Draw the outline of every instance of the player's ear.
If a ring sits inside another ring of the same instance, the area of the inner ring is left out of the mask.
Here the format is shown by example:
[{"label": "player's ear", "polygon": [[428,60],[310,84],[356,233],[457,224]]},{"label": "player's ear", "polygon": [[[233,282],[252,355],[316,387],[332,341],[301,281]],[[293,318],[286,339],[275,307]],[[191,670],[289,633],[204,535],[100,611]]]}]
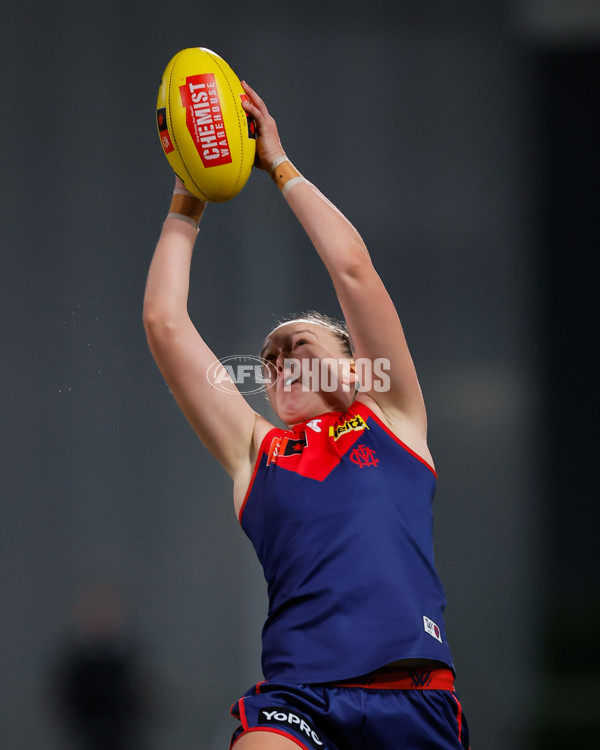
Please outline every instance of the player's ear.
[{"label": "player's ear", "polygon": [[360,388],[360,385],[356,371],[356,364],[354,359],[344,360],[342,367],[342,382],[345,390],[350,390],[352,385],[356,391]]}]

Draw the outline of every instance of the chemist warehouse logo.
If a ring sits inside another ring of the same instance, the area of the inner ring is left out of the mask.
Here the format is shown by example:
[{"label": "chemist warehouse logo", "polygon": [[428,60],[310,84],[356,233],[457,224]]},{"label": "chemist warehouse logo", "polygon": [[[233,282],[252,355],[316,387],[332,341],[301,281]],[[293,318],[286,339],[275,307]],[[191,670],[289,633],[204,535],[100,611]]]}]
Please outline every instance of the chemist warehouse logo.
[{"label": "chemist warehouse logo", "polygon": [[196,75],[186,78],[186,84],[180,87],[180,93],[182,104],[186,111],[186,125],[205,168],[223,165],[232,162],[232,158],[223,119],[220,100],[214,74],[207,73]]},{"label": "chemist warehouse logo", "polygon": [[275,724],[282,728],[287,728],[292,729],[301,734],[315,750],[326,747],[318,734],[310,724],[302,717],[286,708],[276,707],[262,709],[259,714],[259,724]]}]

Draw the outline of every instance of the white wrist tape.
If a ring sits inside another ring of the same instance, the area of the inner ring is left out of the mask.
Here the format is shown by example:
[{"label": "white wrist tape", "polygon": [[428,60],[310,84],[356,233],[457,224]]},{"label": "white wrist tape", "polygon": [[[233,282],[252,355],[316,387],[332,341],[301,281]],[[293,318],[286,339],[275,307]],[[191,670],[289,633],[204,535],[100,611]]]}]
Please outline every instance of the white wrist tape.
[{"label": "white wrist tape", "polygon": [[270,171],[271,173],[281,164],[286,161],[290,161],[288,157],[284,154],[276,158],[271,165]]},{"label": "white wrist tape", "polygon": [[166,218],[178,219],[187,223],[194,227],[197,231],[199,228],[199,224],[192,218],[188,216],[179,213],[173,212],[169,212]]},{"label": "white wrist tape", "polygon": [[282,195],[285,196],[289,191],[292,188],[296,185],[301,183],[305,183],[308,181],[302,176],[297,176],[290,179],[286,182],[281,189]]}]

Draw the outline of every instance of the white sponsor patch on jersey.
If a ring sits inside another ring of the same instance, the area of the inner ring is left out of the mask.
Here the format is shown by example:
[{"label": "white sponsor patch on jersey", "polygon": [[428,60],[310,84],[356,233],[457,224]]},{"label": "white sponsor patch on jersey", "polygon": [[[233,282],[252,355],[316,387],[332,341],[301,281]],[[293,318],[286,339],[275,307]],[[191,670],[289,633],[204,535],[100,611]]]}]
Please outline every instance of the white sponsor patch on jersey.
[{"label": "white sponsor patch on jersey", "polygon": [[425,632],[432,636],[441,643],[442,643],[441,631],[435,622],[434,622],[426,616],[423,616],[424,628]]}]

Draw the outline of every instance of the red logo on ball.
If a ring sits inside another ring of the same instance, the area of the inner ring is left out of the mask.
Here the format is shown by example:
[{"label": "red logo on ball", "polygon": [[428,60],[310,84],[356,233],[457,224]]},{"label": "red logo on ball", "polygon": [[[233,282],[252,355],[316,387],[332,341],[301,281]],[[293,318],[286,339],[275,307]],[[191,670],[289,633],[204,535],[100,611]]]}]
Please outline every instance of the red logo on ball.
[{"label": "red logo on ball", "polygon": [[165,153],[168,154],[174,150],[174,147],[172,143],[168,129],[167,121],[166,108],[157,109],[157,126],[158,126],[161,144]]},{"label": "red logo on ball", "polygon": [[186,124],[199,155],[205,168],[213,167],[231,163],[232,159],[223,120],[222,110],[214,74],[208,73],[186,77],[186,84],[180,87],[180,93],[182,104],[186,110]]}]

